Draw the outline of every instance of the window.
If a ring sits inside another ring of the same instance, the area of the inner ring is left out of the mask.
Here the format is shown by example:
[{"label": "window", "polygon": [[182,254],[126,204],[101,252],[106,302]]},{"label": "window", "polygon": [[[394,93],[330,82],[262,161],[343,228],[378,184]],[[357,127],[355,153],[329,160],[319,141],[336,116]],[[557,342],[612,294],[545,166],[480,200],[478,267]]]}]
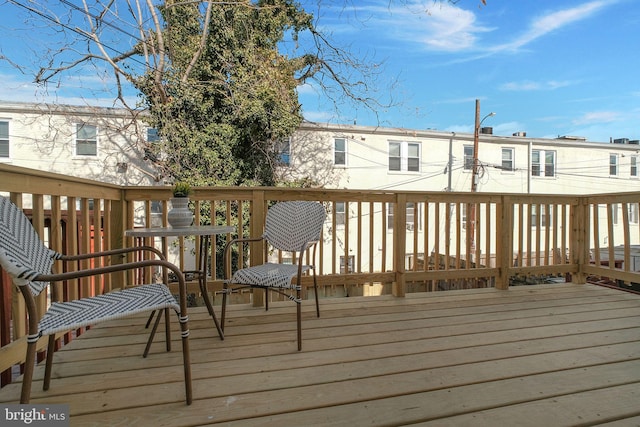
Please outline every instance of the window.
[{"label": "window", "polygon": [[346,166],[346,157],[347,159],[346,152],[346,139],[342,138],[334,138],[334,165],[339,166]]},{"label": "window", "polygon": [[502,148],[502,170],[505,171],[513,171],[515,170],[514,163],[514,149],[512,148]]},{"label": "window", "polygon": [[97,156],[97,127],[92,125],[84,124],[77,124],[76,127],[77,131],[76,136],[76,155],[85,156]]},{"label": "window", "polygon": [[637,163],[638,157],[636,156],[631,156],[630,159],[630,176],[633,177],[638,177],[638,167]]},{"label": "window", "polygon": [[473,169],[474,157],[474,147],[470,145],[465,145],[464,148],[464,170],[471,170]]},{"label": "window", "polygon": [[[407,203],[406,212],[406,229],[409,231],[415,231],[417,226],[419,231],[421,228],[420,205],[412,202]],[[387,217],[387,229],[393,229],[394,223],[394,214],[395,204],[388,204]]]},{"label": "window", "polygon": [[401,171],[420,172],[420,143],[402,142],[389,142],[389,171]]},{"label": "window", "polygon": [[553,207],[549,205],[549,211],[547,212],[547,205],[531,205],[531,222],[530,226],[533,227],[537,226],[537,218],[540,214],[540,227],[552,226],[551,222],[552,220],[552,213]]},{"label": "window", "polygon": [[555,151],[536,150],[532,150],[531,176],[536,176],[555,177]]},{"label": "window", "polygon": [[638,224],[639,222],[639,204],[637,203],[629,203],[628,206],[628,213],[629,223],[632,224]]},{"label": "window", "polygon": [[9,148],[9,121],[0,121],[0,158],[8,158],[10,153]]},{"label": "window", "polygon": [[336,202],[335,204],[336,220],[336,225],[343,225],[345,224],[346,216],[346,203],[344,202]]},{"label": "window", "polygon": [[152,143],[159,142],[160,138],[158,134],[158,130],[154,128],[147,128],[147,141],[148,143]]},{"label": "window", "polygon": [[277,157],[281,165],[288,166],[290,165],[290,138],[284,138],[276,144],[276,149]]},{"label": "window", "polygon": [[354,271],[354,266],[355,256],[351,255],[347,257],[346,258],[348,258],[348,265],[346,271],[345,270],[345,260],[345,256],[340,256],[340,274],[351,273],[355,272]]},{"label": "window", "polygon": [[618,174],[618,155],[616,154],[610,154],[609,163],[609,175],[612,176],[617,176]]},{"label": "window", "polygon": [[618,223],[618,216],[619,204],[612,204],[611,207],[612,219],[612,223],[615,225],[619,224]]}]

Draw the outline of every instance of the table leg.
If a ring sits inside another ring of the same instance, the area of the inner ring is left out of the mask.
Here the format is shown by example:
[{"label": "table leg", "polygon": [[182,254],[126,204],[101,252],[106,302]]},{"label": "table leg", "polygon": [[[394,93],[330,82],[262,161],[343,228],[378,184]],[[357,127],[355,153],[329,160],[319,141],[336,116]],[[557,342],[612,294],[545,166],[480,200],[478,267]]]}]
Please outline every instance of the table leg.
[{"label": "table leg", "polygon": [[200,241],[200,256],[198,262],[198,280],[202,296],[209,313],[212,317],[221,340],[224,340],[224,334],[216,315],[208,295],[207,282],[207,257],[210,239],[210,236],[201,236]]}]

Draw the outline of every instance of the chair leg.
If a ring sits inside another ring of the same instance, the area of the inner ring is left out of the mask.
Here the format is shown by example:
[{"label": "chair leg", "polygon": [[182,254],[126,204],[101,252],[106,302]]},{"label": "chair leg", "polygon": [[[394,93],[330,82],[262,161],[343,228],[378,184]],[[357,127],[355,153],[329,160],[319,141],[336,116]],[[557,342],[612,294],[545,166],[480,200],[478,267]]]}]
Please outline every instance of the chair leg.
[{"label": "chair leg", "polygon": [[50,386],[50,381],[52,372],[52,368],[53,358],[55,347],[55,334],[53,334],[48,336],[48,345],[46,358],[45,371],[43,383],[43,390],[48,390]]},{"label": "chair leg", "polygon": [[154,309],[150,314],[145,325],[145,329],[147,329],[151,323],[155,314],[156,311]]},{"label": "chair leg", "polygon": [[297,333],[298,351],[301,351],[302,347],[302,341],[301,318],[301,293],[300,288],[298,285],[297,292],[297,298],[296,302],[297,306]]},{"label": "chair leg", "polygon": [[169,308],[165,308],[165,335],[166,347],[166,351],[169,352],[171,351],[171,334],[170,327],[171,329],[170,320],[170,313]]},{"label": "chair leg", "polygon": [[265,294],[265,311],[268,311],[269,307],[269,290],[268,288],[264,288]]},{"label": "chair leg", "polygon": [[314,269],[313,274],[314,287],[315,297],[315,301],[316,307],[317,317],[320,317],[319,302],[318,290],[317,283],[317,278]]},{"label": "chair leg", "polygon": [[225,282],[223,285],[223,289],[221,313],[220,325],[220,329],[224,334],[224,328],[226,316],[226,313],[227,295],[228,286]]},{"label": "chair leg", "polygon": [[193,397],[192,386],[192,379],[190,359],[189,341],[188,316],[179,315],[179,319],[181,328],[182,343],[183,359],[185,383],[186,403],[189,406],[192,402]]},{"label": "chair leg", "polygon": [[36,355],[36,349],[37,339],[33,342],[28,342],[27,349],[25,364],[21,394],[21,398],[20,403],[25,404],[29,403],[34,368]]},{"label": "chair leg", "polygon": [[150,350],[151,345],[153,340],[163,313],[163,310],[158,310],[158,314],[155,322],[154,323],[153,327],[146,345],[145,349],[143,353],[143,358],[146,358]]}]

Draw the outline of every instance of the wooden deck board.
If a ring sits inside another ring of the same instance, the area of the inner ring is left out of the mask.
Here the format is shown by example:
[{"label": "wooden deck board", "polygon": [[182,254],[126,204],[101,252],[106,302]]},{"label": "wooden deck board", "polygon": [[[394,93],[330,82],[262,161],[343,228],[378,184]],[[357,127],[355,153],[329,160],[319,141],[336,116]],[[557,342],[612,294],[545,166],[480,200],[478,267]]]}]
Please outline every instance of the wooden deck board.
[{"label": "wooden deck board", "polygon": [[[56,354],[51,390],[41,391],[42,367],[37,368],[32,403],[70,403],[73,425],[151,425],[155,426],[222,425],[394,425],[412,423],[428,425],[589,425],[608,422],[612,425],[638,425],[640,383],[640,296],[591,285],[570,284],[511,288],[508,292],[486,289],[409,295],[405,298],[363,297],[321,301],[321,318],[315,318],[313,304],[304,303],[303,352],[296,352],[294,303],[275,303],[268,312],[245,305],[231,307],[225,342],[219,340],[205,310],[195,308],[190,314],[194,404],[185,406],[178,327],[174,323],[171,353],[164,352],[163,334],[157,337],[151,355],[145,360],[140,355],[146,339],[144,315],[97,326]],[[17,402],[19,383],[0,389],[0,402]]]}]

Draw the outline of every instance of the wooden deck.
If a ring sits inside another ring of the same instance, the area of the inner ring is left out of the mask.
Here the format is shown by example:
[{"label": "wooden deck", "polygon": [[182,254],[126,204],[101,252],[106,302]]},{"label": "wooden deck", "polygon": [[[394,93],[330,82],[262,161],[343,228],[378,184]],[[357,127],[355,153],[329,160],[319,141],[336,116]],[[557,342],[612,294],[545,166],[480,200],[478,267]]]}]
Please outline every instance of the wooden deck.
[{"label": "wooden deck", "polygon": [[[303,352],[296,352],[294,303],[277,303],[267,312],[244,305],[231,308],[226,341],[220,341],[206,312],[198,308],[190,313],[194,401],[189,407],[184,402],[179,335],[174,317],[173,352],[165,353],[160,333],[147,360],[140,357],[145,343],[144,316],[97,326],[56,354],[52,386],[48,392],[41,392],[42,367],[36,370],[32,403],[70,403],[72,425],[170,426],[216,425],[308,426],[312,425],[359,426],[369,425],[500,426],[586,426],[598,424],[621,426],[640,426],[640,296],[593,285],[559,284],[515,287],[507,291],[488,289],[411,294],[405,298],[367,297],[321,300],[321,319],[314,317],[313,304],[306,302],[303,323]],[[0,402],[18,402],[19,383],[0,389]]]}]

